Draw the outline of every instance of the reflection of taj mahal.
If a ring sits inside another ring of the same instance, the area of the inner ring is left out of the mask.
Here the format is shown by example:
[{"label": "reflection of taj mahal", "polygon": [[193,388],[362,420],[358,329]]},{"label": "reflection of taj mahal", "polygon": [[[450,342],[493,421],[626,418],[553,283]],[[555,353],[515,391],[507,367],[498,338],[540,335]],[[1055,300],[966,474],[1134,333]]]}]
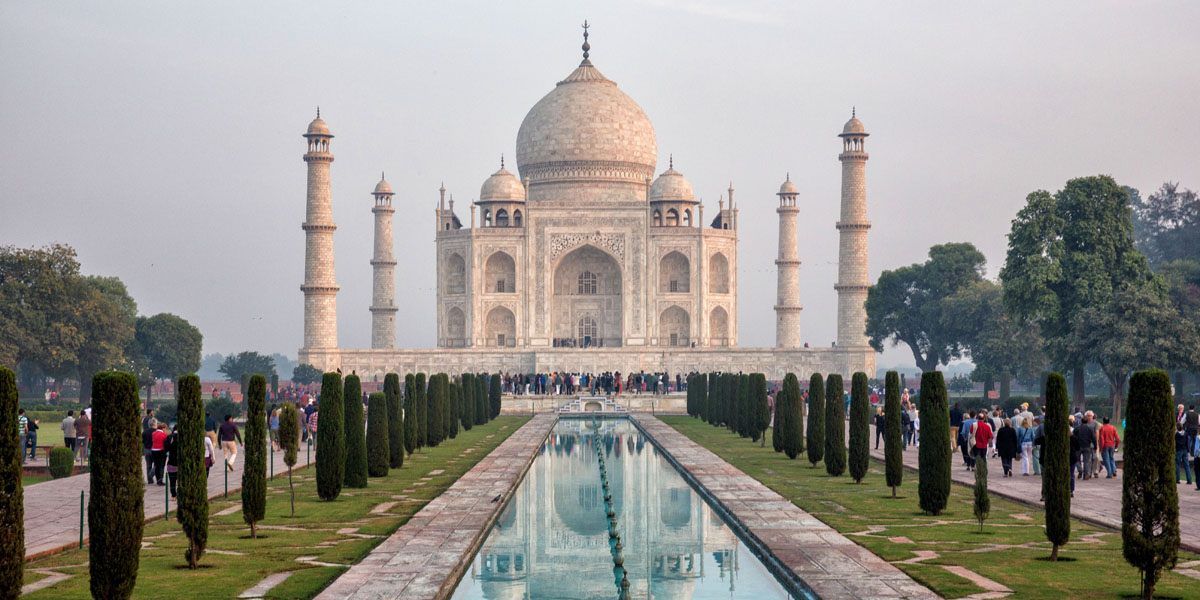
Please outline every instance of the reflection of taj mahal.
[{"label": "reflection of taj mahal", "polygon": [[531,372],[535,370],[760,370],[773,377],[784,373],[874,371],[874,354],[864,338],[867,267],[864,126],[856,117],[846,123],[842,135],[843,182],[839,279],[838,339],[836,347],[808,349],[801,345],[797,186],[787,179],[771,205],[779,216],[777,339],[775,348],[737,348],[738,203],[732,184],[708,216],[688,181],[672,162],[658,173],[659,151],[653,125],[640,106],[590,62],[585,32],[584,60],[529,110],[517,133],[515,174],[504,166],[486,179],[466,218],[458,214],[443,185],[434,214],[436,231],[437,351],[394,349],[396,318],[392,232],[392,187],[382,179],[374,189],[375,242],[371,350],[342,350],[337,339],[330,170],[330,129],[319,117],[309,125],[307,162],[309,167],[304,340],[299,359],[325,369],[340,367],[370,374],[395,370]]}]

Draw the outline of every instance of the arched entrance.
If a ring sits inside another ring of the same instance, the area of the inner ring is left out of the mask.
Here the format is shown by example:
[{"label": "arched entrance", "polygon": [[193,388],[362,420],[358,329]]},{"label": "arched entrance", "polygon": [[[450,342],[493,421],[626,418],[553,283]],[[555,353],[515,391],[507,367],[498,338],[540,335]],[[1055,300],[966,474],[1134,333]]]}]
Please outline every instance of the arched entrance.
[{"label": "arched entrance", "polygon": [[559,262],[554,271],[552,306],[552,335],[555,347],[620,347],[622,342],[622,275],[620,266],[611,255],[591,245],[585,245],[565,255]]},{"label": "arched entrance", "polygon": [[516,326],[514,314],[507,308],[503,307],[495,307],[489,312],[485,322],[486,345],[504,347],[515,346],[516,340]]},{"label": "arched entrance", "polygon": [[661,313],[659,321],[659,344],[670,346],[688,346],[690,342],[690,323],[688,313],[678,306],[672,306]]}]

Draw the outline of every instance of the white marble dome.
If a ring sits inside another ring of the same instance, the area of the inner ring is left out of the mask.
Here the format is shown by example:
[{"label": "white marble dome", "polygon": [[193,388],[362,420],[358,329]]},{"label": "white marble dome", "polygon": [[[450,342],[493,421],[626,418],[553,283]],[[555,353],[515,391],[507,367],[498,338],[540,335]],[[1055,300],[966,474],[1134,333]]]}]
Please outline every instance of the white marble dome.
[{"label": "white marble dome", "polygon": [[649,193],[650,202],[663,201],[693,201],[695,197],[692,185],[687,180],[681,172],[677,171],[671,166],[668,170],[659,175],[652,184]]},{"label": "white marble dome", "polygon": [[373,195],[393,195],[393,189],[383,176],[381,174],[381,179],[374,188]]},{"label": "white marble dome", "polygon": [[868,135],[864,124],[856,116],[852,116],[852,118],[846,122],[841,135]]},{"label": "white marble dome", "polygon": [[781,184],[778,194],[798,194],[798,189],[796,185],[791,181],[790,176]]},{"label": "white marble dome", "polygon": [[585,59],[572,73],[532,107],[520,125],[517,141],[517,156],[518,168],[523,177],[541,178],[539,171],[545,167],[606,168],[624,171],[622,178],[633,179],[651,177],[656,163],[657,147],[653,125],[639,105]]},{"label": "white marble dome", "polygon": [[502,200],[519,201],[525,201],[525,188],[515,175],[502,166],[499,170],[491,175],[482,185],[479,197],[480,201]]},{"label": "white marble dome", "polygon": [[314,135],[331,136],[330,131],[325,121],[318,116],[310,123],[307,129],[306,135]]}]

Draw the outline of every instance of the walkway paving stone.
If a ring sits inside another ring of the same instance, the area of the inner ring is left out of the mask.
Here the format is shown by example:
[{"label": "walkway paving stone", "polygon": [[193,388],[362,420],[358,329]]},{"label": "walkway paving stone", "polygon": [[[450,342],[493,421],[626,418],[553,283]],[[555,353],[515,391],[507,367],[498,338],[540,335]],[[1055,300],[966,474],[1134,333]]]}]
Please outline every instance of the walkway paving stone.
[{"label": "walkway paving stone", "polygon": [[868,598],[909,598],[932,599],[938,596],[889,563],[834,530],[767,487],[651,415],[643,412],[632,415],[652,440],[706,490],[724,510],[731,514],[744,526],[748,533],[802,580],[821,598],[857,600]]},{"label": "walkway paving stone", "polygon": [[400,598],[409,599],[448,598],[497,517],[504,501],[494,501],[497,495],[508,497],[516,488],[558,418],[552,414],[539,414],[525,424],[441,494],[424,507],[406,523],[319,595],[317,599],[377,599]]}]

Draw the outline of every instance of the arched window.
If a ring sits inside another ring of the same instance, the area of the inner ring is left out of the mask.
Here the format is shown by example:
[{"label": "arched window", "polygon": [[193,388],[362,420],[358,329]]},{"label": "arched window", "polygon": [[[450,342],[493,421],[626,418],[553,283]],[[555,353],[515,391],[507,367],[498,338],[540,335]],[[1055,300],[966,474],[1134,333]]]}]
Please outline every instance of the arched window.
[{"label": "arched window", "polygon": [[676,209],[672,208],[667,211],[666,222],[666,226],[675,227],[679,225],[679,213]]},{"label": "arched window", "polygon": [[596,295],[598,292],[598,279],[595,273],[588,271],[583,271],[578,277],[578,294],[583,295]]},{"label": "arched window", "polygon": [[461,255],[454,253],[449,258],[447,262],[446,275],[446,292],[449,294],[460,294],[465,293],[466,281],[466,268],[465,261]]},{"label": "arched window", "polygon": [[578,339],[583,340],[596,339],[598,329],[595,319],[589,316],[585,316],[579,320],[577,328],[578,330]]},{"label": "arched window", "polygon": [[684,212],[684,223],[683,223],[685,227],[690,227],[693,225],[692,218],[692,214],[690,209],[686,209]]},{"label": "arched window", "polygon": [[730,285],[730,270],[728,261],[724,255],[720,253],[715,253],[710,257],[708,278],[709,284],[709,292],[724,294],[729,293]]},{"label": "arched window", "polygon": [[516,268],[514,259],[507,252],[499,251],[489,256],[485,264],[485,288],[487,292],[502,293],[515,293]]},{"label": "arched window", "polygon": [[496,227],[509,227],[509,216],[507,210],[503,209],[499,209],[496,213]]},{"label": "arched window", "polygon": [[662,226],[662,215],[659,210],[655,210],[653,213],[652,225],[656,227]]},{"label": "arched window", "polygon": [[520,210],[514,210],[513,215],[513,227],[522,227],[523,225],[522,214]]},{"label": "arched window", "polygon": [[485,227],[490,227],[492,224],[492,212],[488,209],[484,209],[482,212],[482,217],[483,223]]}]

